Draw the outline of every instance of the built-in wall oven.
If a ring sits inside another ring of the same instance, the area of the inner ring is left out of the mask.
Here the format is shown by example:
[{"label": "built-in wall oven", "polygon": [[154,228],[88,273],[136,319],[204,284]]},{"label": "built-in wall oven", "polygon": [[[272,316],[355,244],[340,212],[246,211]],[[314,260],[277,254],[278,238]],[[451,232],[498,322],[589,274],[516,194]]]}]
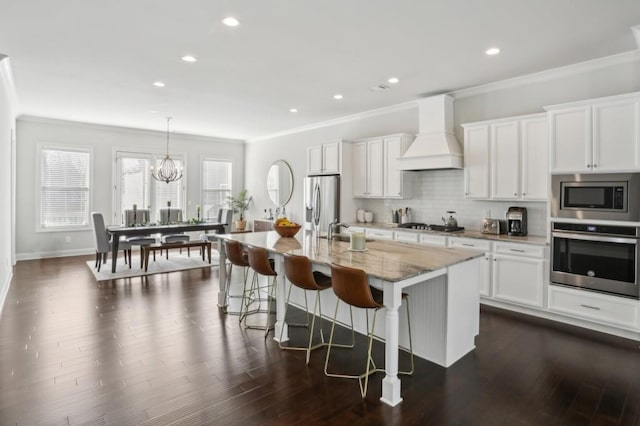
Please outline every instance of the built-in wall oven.
[{"label": "built-in wall oven", "polygon": [[640,295],[638,281],[638,266],[640,258],[638,243],[639,237],[639,228],[633,226],[554,222],[552,226],[551,269],[551,283],[570,286],[638,299]]}]

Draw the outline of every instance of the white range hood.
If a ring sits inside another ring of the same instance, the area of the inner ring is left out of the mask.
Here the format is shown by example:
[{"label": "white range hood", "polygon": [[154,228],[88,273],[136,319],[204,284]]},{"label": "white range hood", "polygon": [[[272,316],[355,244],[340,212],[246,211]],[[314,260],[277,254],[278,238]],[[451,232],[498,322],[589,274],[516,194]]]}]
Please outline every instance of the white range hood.
[{"label": "white range hood", "polygon": [[399,158],[398,167],[401,170],[461,169],[463,165],[463,156],[462,151],[453,131],[454,125],[453,116],[454,110],[453,105],[454,99],[448,95],[440,95],[419,100],[419,133],[414,141],[409,147],[403,156]]}]

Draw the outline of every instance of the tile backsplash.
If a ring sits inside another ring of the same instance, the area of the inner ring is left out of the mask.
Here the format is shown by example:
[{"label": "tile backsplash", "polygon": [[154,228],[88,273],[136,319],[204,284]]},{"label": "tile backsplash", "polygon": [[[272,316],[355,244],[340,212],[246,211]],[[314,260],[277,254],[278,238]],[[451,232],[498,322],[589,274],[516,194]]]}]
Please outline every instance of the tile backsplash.
[{"label": "tile backsplash", "polygon": [[[518,206],[527,208],[529,235],[543,236],[547,235],[547,203],[543,202],[497,201],[486,201],[468,200],[464,198],[464,170],[434,170],[431,171],[408,172],[411,185],[411,197],[403,200],[386,200],[364,199],[359,201],[360,207],[372,211],[376,222],[387,222],[390,217],[392,210],[409,207],[412,213],[410,221],[432,224],[442,224],[441,217],[449,210],[456,211],[458,224],[470,230],[480,230],[482,220],[488,212],[491,218],[505,219],[507,209],[511,206]],[[347,220],[355,220],[354,217]]]}]

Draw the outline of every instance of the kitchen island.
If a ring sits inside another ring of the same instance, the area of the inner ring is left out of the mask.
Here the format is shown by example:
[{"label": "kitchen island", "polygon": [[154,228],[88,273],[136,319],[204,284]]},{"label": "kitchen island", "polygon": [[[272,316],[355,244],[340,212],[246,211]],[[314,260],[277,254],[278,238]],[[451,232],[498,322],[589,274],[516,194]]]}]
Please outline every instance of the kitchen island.
[{"label": "kitchen island", "polygon": [[401,402],[401,385],[398,376],[398,352],[400,336],[399,315],[403,291],[410,292],[413,333],[414,354],[447,368],[475,347],[475,337],[478,333],[479,321],[479,288],[478,283],[482,253],[458,249],[422,246],[397,242],[377,241],[367,242],[366,252],[354,252],[349,250],[349,243],[316,238],[309,233],[301,232],[294,238],[282,238],[275,231],[220,235],[220,287],[218,304],[222,306],[225,300],[226,260],[222,239],[235,240],[244,245],[251,245],[266,248],[274,258],[278,278],[276,302],[277,312],[275,339],[288,340],[288,328],[284,318],[286,294],[283,253],[290,253],[309,257],[315,269],[330,274],[330,263],[361,269],[367,273],[370,284],[384,291],[385,323],[382,335],[386,340],[385,353],[385,376],[383,380],[381,400],[389,405],[394,406]]}]

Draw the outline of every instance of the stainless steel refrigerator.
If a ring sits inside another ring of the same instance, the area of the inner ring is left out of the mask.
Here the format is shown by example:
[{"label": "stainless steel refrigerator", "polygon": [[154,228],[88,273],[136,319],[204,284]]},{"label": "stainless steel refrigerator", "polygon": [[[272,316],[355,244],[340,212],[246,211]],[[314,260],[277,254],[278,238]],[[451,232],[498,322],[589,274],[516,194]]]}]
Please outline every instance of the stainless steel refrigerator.
[{"label": "stainless steel refrigerator", "polygon": [[305,178],[304,183],[304,195],[305,229],[317,231],[320,235],[326,235],[329,223],[339,218],[340,210],[339,206],[340,196],[340,179],[339,175],[329,175],[325,176],[313,176]]}]

